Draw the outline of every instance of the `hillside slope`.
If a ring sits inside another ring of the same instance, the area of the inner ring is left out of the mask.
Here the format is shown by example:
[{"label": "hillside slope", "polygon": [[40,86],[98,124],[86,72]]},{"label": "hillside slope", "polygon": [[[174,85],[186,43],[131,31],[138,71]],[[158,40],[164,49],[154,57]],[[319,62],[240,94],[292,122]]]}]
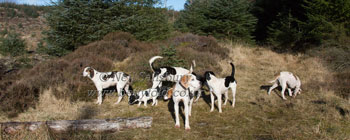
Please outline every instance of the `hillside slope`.
[{"label": "hillside slope", "polygon": [[43,37],[42,32],[49,27],[45,24],[45,19],[44,17],[45,11],[48,7],[43,6],[25,5],[19,5],[12,3],[0,3],[0,31],[1,33],[6,35],[7,33],[14,32],[20,34],[21,38],[21,39],[25,40],[28,52],[29,51],[35,51],[39,42],[42,41]]},{"label": "hillside slope", "polygon": [[[320,59],[301,55],[279,54],[267,49],[250,47],[238,44],[232,44],[222,43],[219,45],[229,50],[228,56],[224,59],[215,58],[220,68],[216,69],[209,69],[221,76],[229,75],[231,69],[228,62],[232,61],[236,66],[236,78],[238,82],[238,86],[236,98],[236,105],[234,109],[229,105],[223,107],[223,113],[219,114],[217,109],[213,112],[209,112],[210,108],[209,104],[210,100],[208,92],[198,102],[194,104],[192,115],[190,121],[191,130],[187,133],[184,129],[183,120],[181,116],[181,129],[174,128],[175,123],[172,117],[173,107],[172,102],[160,101],[157,107],[137,107],[137,105],[129,106],[125,97],[119,105],[113,105],[117,98],[114,96],[107,96],[101,106],[95,105],[93,101],[81,101],[73,102],[63,99],[58,99],[52,95],[53,90],[47,90],[41,95],[35,108],[31,108],[15,117],[10,119],[3,116],[0,119],[2,121],[31,121],[73,119],[107,118],[124,117],[152,116],[154,121],[151,129],[130,131],[108,134],[73,133],[68,135],[53,136],[46,131],[31,135],[23,133],[15,137],[20,138],[46,139],[48,137],[57,137],[87,139],[181,139],[350,139],[350,110],[349,101],[339,97],[330,89],[326,86],[328,81],[332,78],[332,74],[322,63]],[[287,97],[288,101],[283,101],[278,90],[269,95],[263,88],[268,85],[267,81],[273,80],[274,74],[284,70],[291,71],[300,77],[302,81],[302,86],[303,92],[295,98]],[[130,55],[121,61],[115,61],[115,69],[124,71],[128,73],[133,73],[127,65],[135,65],[134,62],[141,57],[138,55]],[[144,89],[150,81],[141,82],[137,80],[133,84],[134,88],[139,88]],[[207,66],[200,65],[195,71],[199,69],[205,69]],[[141,55],[147,57],[153,53],[148,53]],[[196,58],[196,61],[205,61],[205,59]],[[229,99],[232,100],[232,94],[229,94]],[[86,83],[91,82],[86,78]],[[141,58],[146,60],[149,58]]]}]

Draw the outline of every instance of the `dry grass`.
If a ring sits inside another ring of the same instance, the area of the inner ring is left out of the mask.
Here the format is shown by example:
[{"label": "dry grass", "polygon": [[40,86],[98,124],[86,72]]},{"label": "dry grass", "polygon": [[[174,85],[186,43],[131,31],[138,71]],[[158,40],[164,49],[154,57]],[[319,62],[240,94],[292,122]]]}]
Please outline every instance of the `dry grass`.
[{"label": "dry grass", "polygon": [[[332,73],[328,71],[318,58],[308,57],[302,55],[278,54],[267,49],[246,47],[242,45],[232,45],[223,43],[219,45],[226,47],[230,50],[229,57],[220,61],[219,65],[222,69],[211,69],[220,76],[227,76],[231,71],[228,61],[233,61],[236,66],[236,78],[238,82],[238,86],[236,98],[236,107],[233,108],[229,105],[223,107],[223,113],[219,114],[217,110],[211,113],[209,112],[210,108],[207,102],[209,99],[208,92],[199,102],[194,104],[193,109],[193,114],[190,119],[191,131],[187,132],[184,128],[182,117],[180,117],[181,121],[181,129],[174,128],[174,121],[171,114],[173,106],[171,102],[166,102],[160,101],[157,107],[146,107],[129,106],[124,98],[120,105],[112,105],[117,99],[113,96],[106,96],[104,103],[100,106],[95,105],[94,102],[85,102],[81,101],[73,103],[67,100],[57,99],[50,94],[50,90],[46,91],[39,99],[39,103],[36,108],[30,109],[24,113],[15,118],[11,118],[11,121],[33,121],[69,119],[107,118],[124,117],[153,116],[153,125],[151,129],[139,129],[109,134],[96,134],[86,133],[72,134],[60,136],[44,135],[48,137],[36,137],[39,139],[54,139],[58,138],[79,139],[350,139],[350,112],[349,101],[335,95],[333,90],[324,85]],[[303,93],[295,98],[288,97],[288,101],[283,101],[280,97],[280,92],[276,90],[268,97],[266,90],[261,90],[259,86],[268,85],[266,82],[272,79],[275,73],[284,70],[290,71],[298,75],[301,79],[303,84]],[[134,60],[143,58],[130,57],[116,64],[116,68],[128,71],[133,71],[126,64],[130,63]],[[30,134],[25,133],[15,139],[23,139],[23,135],[28,136]],[[0,121],[10,121],[8,118],[2,117]],[[143,55],[145,57],[153,54],[150,52]],[[138,88],[139,84],[134,84],[134,88]],[[34,139],[32,136],[28,139]]]}]

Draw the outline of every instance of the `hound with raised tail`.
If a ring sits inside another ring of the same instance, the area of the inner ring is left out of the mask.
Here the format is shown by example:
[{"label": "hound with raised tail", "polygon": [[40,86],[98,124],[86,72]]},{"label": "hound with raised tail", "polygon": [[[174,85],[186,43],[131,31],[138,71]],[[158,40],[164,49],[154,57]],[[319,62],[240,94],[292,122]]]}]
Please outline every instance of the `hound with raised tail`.
[{"label": "hound with raised tail", "polygon": [[109,72],[99,72],[96,70],[90,67],[86,67],[83,72],[83,76],[86,77],[90,78],[93,82],[98,92],[98,96],[96,104],[102,104],[102,98],[103,94],[102,93],[103,89],[110,88],[108,87],[116,86],[117,91],[119,98],[118,96],[118,101],[114,104],[117,104],[121,102],[123,96],[122,93],[123,89],[130,97],[131,94],[129,90],[129,86],[131,82],[131,79],[129,75],[125,73],[121,72],[115,72],[117,71]]},{"label": "hound with raised tail", "polygon": [[287,100],[286,99],[284,95],[285,90],[287,89],[289,93],[289,96],[292,96],[291,89],[295,90],[293,92],[293,97],[296,97],[296,95],[301,93],[301,82],[298,76],[297,76],[290,72],[284,71],[283,71],[279,73],[275,79],[269,82],[274,84],[269,88],[268,95],[270,95],[271,91],[275,88],[279,86],[283,87],[282,88],[281,95],[283,100]]},{"label": "hound with raised tail", "polygon": [[168,91],[167,96],[163,96],[166,98],[172,98],[174,102],[175,118],[176,122],[175,123],[175,127],[179,128],[180,127],[179,116],[179,104],[182,100],[184,104],[185,120],[185,128],[186,130],[190,130],[189,120],[189,116],[191,116],[192,105],[193,101],[193,90],[201,86],[199,80],[197,80],[196,76],[192,74],[192,65],[189,73],[188,73],[184,75],[179,79],[181,80],[177,82],[174,87],[169,90]]},{"label": "hound with raised tail", "polygon": [[161,87],[162,85],[162,81],[165,81],[178,82],[182,76],[190,72],[186,69],[181,67],[170,67],[168,66],[164,67],[156,68],[153,66],[153,62],[157,59],[159,59],[164,58],[161,56],[153,56],[149,61],[150,66],[153,72],[152,77],[152,89],[154,89],[157,87]]},{"label": "hound with raised tail", "polygon": [[[162,87],[162,83],[163,81],[178,82],[182,76],[189,73],[189,70],[186,69],[181,67],[170,67],[168,66],[164,67],[156,68],[152,65],[155,60],[163,58],[162,56],[153,56],[149,61],[150,66],[153,72],[152,77],[152,89],[154,89],[158,87]],[[195,92],[198,92],[196,102],[199,98],[201,93],[201,87],[197,88],[199,89],[195,89]],[[195,67],[196,65],[194,59],[191,66]],[[196,79],[200,79],[198,75]],[[197,74],[193,73],[191,73],[195,75]]]},{"label": "hound with raised tail", "polygon": [[218,100],[218,105],[219,113],[222,113],[222,107],[221,109],[222,99],[222,94],[225,94],[225,100],[224,105],[226,105],[228,98],[228,90],[231,89],[233,97],[232,102],[232,107],[236,106],[235,105],[235,99],[237,83],[234,76],[235,74],[235,68],[233,64],[231,62],[230,64],[232,68],[232,72],[231,75],[226,77],[227,78],[217,78],[213,72],[209,71],[205,72],[205,78],[208,86],[210,90],[211,102],[211,108],[210,112],[212,112],[214,109],[214,96],[215,94]]}]

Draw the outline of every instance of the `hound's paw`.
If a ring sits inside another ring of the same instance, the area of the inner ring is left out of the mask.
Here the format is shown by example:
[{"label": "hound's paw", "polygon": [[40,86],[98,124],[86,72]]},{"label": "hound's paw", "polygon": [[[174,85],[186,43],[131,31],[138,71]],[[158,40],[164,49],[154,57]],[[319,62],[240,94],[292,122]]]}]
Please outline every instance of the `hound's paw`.
[{"label": "hound's paw", "polygon": [[180,125],[175,125],[175,128],[180,128]]},{"label": "hound's paw", "polygon": [[213,112],[215,110],[210,110],[210,112]]},{"label": "hound's paw", "polygon": [[285,98],[283,98],[283,100],[288,100]]},{"label": "hound's paw", "polygon": [[186,127],[185,129],[186,131],[190,131],[190,127]]}]

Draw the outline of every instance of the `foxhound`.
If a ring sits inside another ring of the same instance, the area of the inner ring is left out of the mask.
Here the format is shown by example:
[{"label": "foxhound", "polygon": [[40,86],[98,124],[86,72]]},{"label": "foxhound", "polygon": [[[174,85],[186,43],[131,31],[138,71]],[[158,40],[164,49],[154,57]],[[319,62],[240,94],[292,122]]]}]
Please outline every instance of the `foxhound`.
[{"label": "foxhound", "polygon": [[[152,89],[156,89],[158,87],[162,87],[162,83],[163,81],[178,82],[182,76],[189,73],[189,70],[186,69],[181,67],[171,67],[167,66],[158,68],[154,68],[153,63],[155,60],[163,58],[162,56],[154,56],[149,60],[149,64],[153,72],[152,77]],[[196,101],[199,99],[202,91],[200,86],[199,88],[194,90],[194,92],[198,92]],[[193,68],[196,65],[194,59],[192,62]],[[199,75],[198,77],[197,75],[197,79],[200,79]],[[191,73],[195,75],[197,74],[193,73]]]},{"label": "foxhound", "polygon": [[188,74],[183,75],[180,79],[180,81],[176,82],[175,86],[168,91],[167,96],[164,97],[167,98],[172,98],[174,102],[175,116],[175,127],[179,128],[180,127],[179,116],[179,103],[182,101],[184,103],[185,121],[185,128],[186,130],[190,130],[189,120],[189,116],[191,116],[192,105],[193,101],[193,90],[201,86],[200,82],[201,81],[197,80],[196,76],[192,74],[192,66],[191,69]]},{"label": "foxhound", "polygon": [[141,91],[136,94],[131,94],[133,95],[129,96],[129,103],[130,105],[136,103],[134,102],[138,102],[138,106],[140,106],[142,102],[144,102],[144,106],[147,107],[147,101],[151,99],[152,99],[153,102],[152,105],[153,106],[158,104],[157,97],[158,97],[160,92],[160,88],[153,89],[149,88],[151,89],[148,89]]},{"label": "foxhound", "polygon": [[214,109],[214,95],[217,97],[218,101],[218,105],[219,113],[222,113],[221,105],[222,103],[222,94],[225,94],[225,100],[224,105],[226,105],[228,98],[228,90],[231,89],[233,97],[232,102],[232,107],[236,106],[235,105],[235,99],[237,83],[234,76],[235,74],[235,68],[233,64],[231,63],[230,63],[232,70],[231,75],[224,78],[217,78],[213,72],[211,71],[209,71],[205,72],[205,78],[208,86],[210,90],[211,102],[211,108],[210,112],[212,112]]},{"label": "foxhound", "polygon": [[128,95],[132,95],[131,94],[129,90],[129,86],[131,82],[131,79],[129,75],[123,72],[115,72],[117,71],[109,72],[99,72],[96,70],[90,67],[86,67],[83,72],[83,76],[86,77],[87,77],[92,80],[98,92],[98,96],[96,104],[102,104],[102,98],[103,94],[102,93],[103,89],[104,89],[108,88],[112,86],[116,86],[117,91],[118,95],[118,101],[114,104],[117,104],[121,102],[123,96],[122,93],[123,89]]},{"label": "foxhound", "polygon": [[290,72],[284,71],[283,71],[279,73],[274,80],[273,80],[268,83],[273,83],[273,85],[269,88],[268,95],[270,95],[271,91],[275,88],[279,86],[283,87],[282,88],[281,95],[283,100],[286,100],[284,93],[287,88],[289,95],[289,96],[293,96],[292,95],[291,89],[294,89],[293,94],[294,94],[293,97],[296,97],[296,95],[301,93],[301,82],[298,76],[297,76]]}]

